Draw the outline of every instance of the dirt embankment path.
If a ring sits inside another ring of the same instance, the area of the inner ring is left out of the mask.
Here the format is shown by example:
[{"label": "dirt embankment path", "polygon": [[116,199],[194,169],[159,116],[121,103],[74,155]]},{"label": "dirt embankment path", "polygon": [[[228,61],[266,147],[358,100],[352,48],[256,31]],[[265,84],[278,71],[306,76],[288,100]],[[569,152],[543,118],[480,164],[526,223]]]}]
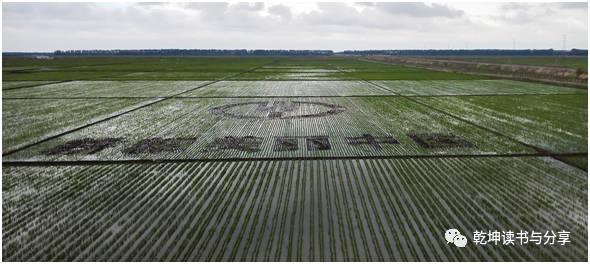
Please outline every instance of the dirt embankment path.
[{"label": "dirt embankment path", "polygon": [[546,83],[564,85],[587,89],[588,85],[588,73],[570,68],[549,67],[539,66],[487,63],[442,59],[438,59],[411,57],[377,56],[369,56],[362,59],[369,62],[388,63],[424,68],[441,71],[448,71],[482,75],[519,80],[534,81]]}]

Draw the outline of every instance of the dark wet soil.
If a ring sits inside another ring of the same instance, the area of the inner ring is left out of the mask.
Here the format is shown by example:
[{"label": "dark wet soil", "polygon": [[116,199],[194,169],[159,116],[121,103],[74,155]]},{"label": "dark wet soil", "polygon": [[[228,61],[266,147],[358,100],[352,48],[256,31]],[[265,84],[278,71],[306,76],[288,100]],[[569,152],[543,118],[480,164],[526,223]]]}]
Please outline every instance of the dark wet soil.
[{"label": "dark wet soil", "polygon": [[148,153],[152,154],[164,152],[182,152],[197,140],[197,138],[163,138],[157,137],[155,138],[143,139],[132,146],[122,151],[127,154],[139,154]]},{"label": "dark wet soil", "polygon": [[100,138],[96,139],[88,138],[84,138],[80,139],[73,140],[57,146],[46,151],[46,155],[65,155],[84,154],[88,155],[100,152],[104,149],[109,148],[114,146],[123,140],[120,138]]},{"label": "dark wet soil", "polygon": [[328,137],[307,137],[306,139],[307,151],[324,150],[329,150],[331,149],[331,145]]},{"label": "dark wet soil", "polygon": [[294,137],[277,137],[273,145],[273,151],[292,151],[297,150],[299,149],[298,144],[298,138]]},{"label": "dark wet soil", "polygon": [[349,137],[345,138],[346,143],[352,145],[359,145],[366,144],[371,146],[375,148],[376,149],[382,149],[381,143],[382,144],[399,144],[399,141],[398,141],[394,138],[390,136],[376,137],[374,137],[370,134],[363,134],[362,136],[358,137]]},{"label": "dark wet soil", "polygon": [[465,147],[475,147],[475,145],[462,137],[453,134],[433,133],[429,133],[425,134],[407,134],[411,139],[419,145],[424,148],[442,148]]},{"label": "dark wet soil", "polygon": [[206,146],[206,150],[210,151],[219,150],[223,150],[232,149],[251,152],[255,152],[260,150],[259,148],[263,138],[251,136],[239,137],[227,136],[222,138],[217,138],[212,142]]}]

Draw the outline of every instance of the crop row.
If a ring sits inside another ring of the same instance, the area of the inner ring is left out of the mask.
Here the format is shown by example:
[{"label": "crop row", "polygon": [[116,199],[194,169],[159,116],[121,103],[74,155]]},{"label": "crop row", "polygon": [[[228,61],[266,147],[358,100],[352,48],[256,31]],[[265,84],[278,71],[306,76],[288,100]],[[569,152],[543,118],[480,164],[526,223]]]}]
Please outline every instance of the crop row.
[{"label": "crop row", "polygon": [[113,115],[131,108],[139,106],[150,101],[143,99],[119,99],[99,100],[95,99],[87,100],[83,99],[61,100],[33,99],[27,99],[23,100],[3,100],[2,111],[2,122],[3,120],[2,133],[3,151],[11,150],[28,143],[34,142],[42,138],[68,130],[103,118],[108,115]]},{"label": "crop row", "polygon": [[58,98],[81,97],[146,97],[169,96],[174,95],[199,86],[207,82],[199,81],[75,81],[15,90],[3,91],[3,98]]},{"label": "crop row", "polygon": [[160,80],[164,79],[175,80],[214,80],[238,72],[271,62],[275,59],[273,58],[136,58],[74,58],[47,60],[43,61],[24,58],[8,58],[4,66],[4,80],[26,81],[31,80],[94,80],[98,79],[111,80]]},{"label": "crop row", "polygon": [[338,96],[361,95],[383,95],[392,93],[383,89],[366,83],[361,81],[222,81],[194,91],[185,94],[182,96],[257,96],[261,97],[270,96]]},{"label": "crop row", "polygon": [[554,152],[587,152],[588,141],[587,136],[588,131],[587,96],[581,95],[537,96],[532,95],[526,96],[507,97],[500,100],[494,97],[429,98],[417,99],[427,104],[462,117],[470,121],[495,130],[526,143]]},{"label": "crop row", "polygon": [[[587,174],[550,158],[442,158],[435,159],[284,161],[181,163],[172,164],[46,167],[6,167],[3,178],[3,250],[5,260],[35,261],[68,260],[89,261],[126,260],[207,261],[216,260],[269,261],[475,261],[583,261],[587,256]],[[462,249],[446,244],[443,233],[450,228],[457,228],[471,240],[475,230],[565,230],[571,232],[571,243],[566,246],[479,246],[472,244]]]},{"label": "crop row", "polygon": [[[382,88],[359,81],[223,81],[183,95],[184,96],[336,96],[393,94],[408,95],[450,95],[539,94],[569,93],[574,94],[587,93],[583,90],[571,88],[504,80],[464,80],[460,81],[377,81],[376,83],[387,88]],[[126,97],[170,96],[201,85],[206,82],[200,81],[75,81],[2,92],[5,98],[57,98],[80,97]],[[33,82],[6,82],[28,84]]]},{"label": "crop row", "polygon": [[[69,160],[92,159],[107,160],[149,158],[232,158],[255,157],[323,157],[346,156],[468,154],[518,153],[530,153],[534,151],[518,143],[454,119],[402,98],[325,98],[321,99],[303,98],[289,100],[279,99],[185,99],[168,100],[66,135],[5,157],[8,160]],[[149,138],[195,138],[196,142],[181,152],[168,152],[155,154],[133,155],[125,154],[123,149],[140,140]],[[93,139],[110,138],[123,138],[129,142],[89,155],[44,155],[49,150],[73,140],[79,140],[85,138]],[[273,142],[276,137],[309,137],[312,136],[325,136],[330,138],[332,149],[312,151],[302,147],[294,151],[277,152],[273,150]],[[412,140],[407,134],[429,134],[431,133],[452,134],[465,139],[476,147],[425,148]],[[219,138],[253,136],[265,138],[258,151],[252,152],[233,149],[212,150],[206,147]],[[346,138],[363,136],[368,133],[374,137],[394,137],[400,144],[386,144],[380,150],[368,145],[352,145],[347,143]],[[280,109],[285,116],[278,118],[268,118],[267,115],[272,108]],[[223,114],[215,114],[213,110],[224,106],[228,112]],[[337,106],[339,110],[331,114],[329,106]],[[313,113],[314,117],[304,117]]]},{"label": "crop row", "polygon": [[554,94],[558,93],[577,94],[587,94],[586,90],[527,82],[506,80],[424,80],[420,81],[374,81],[387,88],[396,94],[405,95],[481,95],[508,94]]}]

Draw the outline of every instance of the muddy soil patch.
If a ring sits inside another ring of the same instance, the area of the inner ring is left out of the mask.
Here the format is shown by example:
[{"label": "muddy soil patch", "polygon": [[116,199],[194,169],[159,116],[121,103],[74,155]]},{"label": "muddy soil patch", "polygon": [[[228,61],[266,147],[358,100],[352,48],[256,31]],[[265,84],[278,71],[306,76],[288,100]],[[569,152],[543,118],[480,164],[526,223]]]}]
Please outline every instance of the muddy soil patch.
[{"label": "muddy soil patch", "polygon": [[69,141],[63,144],[50,149],[45,152],[46,155],[65,155],[84,154],[88,155],[100,152],[104,149],[113,147],[124,139],[121,138],[100,138],[96,139],[88,138],[83,138]]},{"label": "muddy soil patch", "polygon": [[369,145],[376,149],[382,149],[381,143],[382,144],[399,144],[399,141],[398,141],[394,138],[390,136],[376,137],[374,137],[370,134],[363,134],[362,136],[358,137],[346,137],[345,140],[347,144],[354,145]]},{"label": "muddy soil patch", "polygon": [[147,153],[154,154],[164,152],[182,152],[197,140],[197,138],[163,138],[157,137],[155,138],[143,139],[132,146],[122,151],[127,154],[140,154]]},{"label": "muddy soil patch", "polygon": [[330,150],[331,148],[331,144],[328,137],[322,136],[318,136],[320,137],[307,137],[306,139],[307,151],[324,150]]},{"label": "muddy soil patch", "polygon": [[453,134],[435,133],[429,133],[425,134],[407,134],[411,139],[419,145],[424,148],[445,148],[468,147],[475,147],[475,145],[464,138]]},{"label": "muddy soil patch", "polygon": [[274,142],[273,147],[273,151],[294,151],[299,149],[298,144],[298,138],[296,137],[277,137]]},{"label": "muddy soil patch", "polygon": [[255,152],[260,150],[260,145],[262,142],[262,138],[258,137],[251,136],[239,137],[228,136],[221,138],[215,138],[213,142],[209,143],[205,148],[205,151],[228,150],[231,149],[238,150],[242,151]]}]

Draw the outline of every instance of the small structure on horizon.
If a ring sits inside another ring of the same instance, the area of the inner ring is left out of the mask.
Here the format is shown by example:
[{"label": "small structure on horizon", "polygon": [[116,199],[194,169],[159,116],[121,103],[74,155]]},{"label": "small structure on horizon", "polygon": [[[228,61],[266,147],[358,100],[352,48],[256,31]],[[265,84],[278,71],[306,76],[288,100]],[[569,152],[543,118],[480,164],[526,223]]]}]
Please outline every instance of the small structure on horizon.
[{"label": "small structure on horizon", "polygon": [[41,55],[36,56],[32,57],[35,59],[46,60],[51,60],[55,58],[51,56]]}]

